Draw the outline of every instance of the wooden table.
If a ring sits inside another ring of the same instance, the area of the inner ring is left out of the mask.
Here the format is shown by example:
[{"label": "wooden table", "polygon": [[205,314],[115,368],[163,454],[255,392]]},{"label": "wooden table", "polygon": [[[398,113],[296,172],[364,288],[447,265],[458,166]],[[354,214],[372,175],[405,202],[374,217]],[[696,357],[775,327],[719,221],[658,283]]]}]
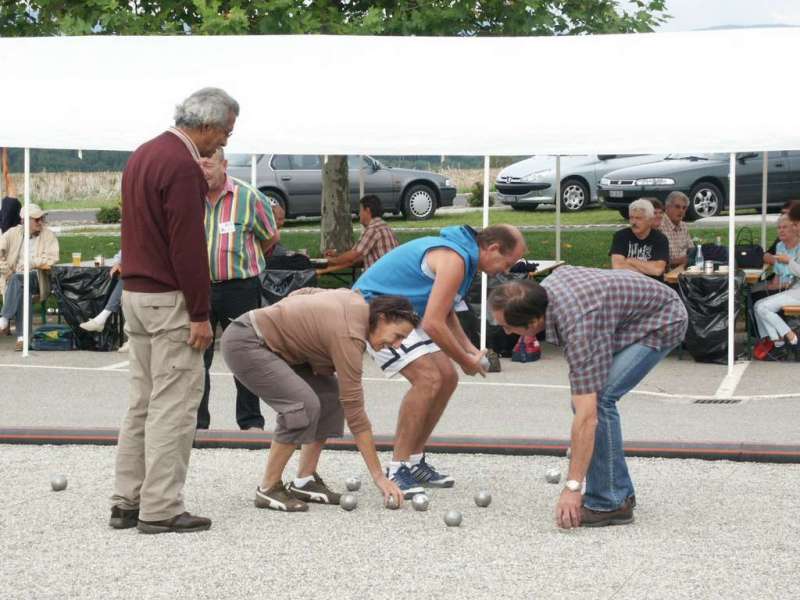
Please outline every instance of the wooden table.
[{"label": "wooden table", "polygon": [[[680,275],[691,276],[722,277],[727,277],[729,273],[721,273],[716,271],[712,274],[707,274],[702,271],[696,272],[688,272],[684,266],[678,266],[665,274],[665,282],[671,285],[677,284]],[[763,272],[763,269],[743,269],[745,276],[745,280],[747,284],[751,285],[757,282]]]}]

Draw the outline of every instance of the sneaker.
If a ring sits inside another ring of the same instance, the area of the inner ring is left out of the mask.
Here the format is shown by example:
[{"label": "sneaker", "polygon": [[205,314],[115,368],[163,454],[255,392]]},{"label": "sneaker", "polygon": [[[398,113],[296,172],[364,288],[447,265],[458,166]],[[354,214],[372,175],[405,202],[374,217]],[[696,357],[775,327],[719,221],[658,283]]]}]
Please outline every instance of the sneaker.
[{"label": "sneaker", "polygon": [[87,321],[79,324],[79,327],[84,330],[90,332],[102,332],[105,327],[104,323],[100,323],[94,319],[90,319]]},{"label": "sneaker", "polygon": [[109,520],[109,524],[112,528],[119,529],[129,529],[137,526],[139,513],[139,509],[123,509],[118,506],[113,506],[111,510],[111,516]]},{"label": "sneaker", "polygon": [[331,490],[318,475],[319,474],[313,473],[314,480],[306,483],[303,487],[296,487],[293,481],[287,486],[287,492],[299,499],[304,501],[325,504],[339,505],[341,495]]},{"label": "sneaker", "polygon": [[266,491],[258,485],[254,502],[256,508],[265,508],[290,512],[304,512],[308,510],[308,505],[288,492],[285,487],[281,480]]},{"label": "sneaker", "polygon": [[636,505],[635,495],[625,501],[620,507],[612,511],[596,511],[586,508],[585,506],[581,508],[581,526],[586,527],[599,527],[628,524],[634,521],[634,508]]},{"label": "sneaker", "polygon": [[119,353],[128,353],[129,351],[129,341],[126,340],[124,343],[118,350]]},{"label": "sneaker", "polygon": [[[404,464],[389,478],[398,486],[403,493],[405,499],[410,499],[417,494],[424,493],[424,489],[413,476],[409,467]],[[389,475],[389,471],[387,468],[387,478]]]},{"label": "sneaker", "polygon": [[421,462],[412,466],[410,470],[412,475],[416,481],[428,487],[443,488],[449,488],[454,486],[454,478],[437,472],[435,468],[426,461],[426,456],[424,453]]},{"label": "sneaker", "polygon": [[19,352],[23,351],[24,341],[23,339],[17,339],[15,345],[15,352]]},{"label": "sneaker", "polygon": [[204,531],[211,528],[211,519],[192,515],[186,511],[172,518],[160,521],[146,521],[138,520],[137,527],[141,533],[152,534],[167,533],[171,532],[180,533],[184,533]]}]

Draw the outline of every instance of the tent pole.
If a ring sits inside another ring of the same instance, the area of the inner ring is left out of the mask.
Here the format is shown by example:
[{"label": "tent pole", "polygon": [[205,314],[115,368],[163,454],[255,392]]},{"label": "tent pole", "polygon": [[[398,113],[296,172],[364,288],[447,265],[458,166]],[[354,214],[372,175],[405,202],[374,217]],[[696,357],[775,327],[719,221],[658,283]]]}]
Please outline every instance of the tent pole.
[{"label": "tent pole", "polygon": [[[23,357],[28,357],[29,353],[28,349],[30,336],[30,313],[31,309],[30,300],[30,219],[29,215],[30,191],[30,150],[26,147],[24,150],[24,185],[23,232],[23,259],[24,263],[23,302]],[[18,331],[20,323],[16,323]]]},{"label": "tent pole", "polygon": [[561,208],[560,159],[560,155],[557,155],[555,162],[555,194],[556,216],[555,260],[557,261],[561,260]]},{"label": "tent pole", "polygon": [[766,229],[767,229],[766,223],[768,186],[768,152],[763,152],[763,159],[762,184],[762,207],[761,230],[761,247],[766,249],[767,245]]},{"label": "tent pole", "polygon": [[[481,273],[481,312],[480,335],[480,350],[486,349],[486,329],[487,307],[487,287],[488,279],[486,273]],[[483,202],[483,227],[486,228],[489,224],[489,186],[490,164],[490,157],[485,155],[484,160]]]},{"label": "tent pole", "polygon": [[364,156],[359,154],[359,200],[364,197],[365,193],[365,181],[364,160]]},{"label": "tent pole", "polygon": [[255,189],[257,189],[257,158],[256,154],[251,154],[251,186]]},{"label": "tent pole", "polygon": [[734,315],[735,285],[735,221],[736,199],[736,153],[730,153],[729,166],[729,207],[728,246],[728,326],[728,375],[732,373],[734,365],[734,338],[735,330]]}]

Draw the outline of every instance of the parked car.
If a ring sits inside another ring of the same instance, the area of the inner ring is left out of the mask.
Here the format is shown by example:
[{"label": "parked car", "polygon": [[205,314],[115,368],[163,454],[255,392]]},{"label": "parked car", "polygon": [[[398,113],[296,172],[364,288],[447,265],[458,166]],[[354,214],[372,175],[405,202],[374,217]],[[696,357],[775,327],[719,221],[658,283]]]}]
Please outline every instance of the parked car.
[{"label": "parked car", "polygon": [[[664,155],[629,155],[602,154],[598,155],[565,156],[561,158],[560,172],[561,180],[561,208],[566,211],[579,211],[594,203],[598,203],[597,185],[601,177],[608,172],[621,168],[661,160]],[[501,171],[496,180],[497,200],[518,210],[531,210],[542,204],[554,204],[556,191],[555,172],[555,158],[551,156],[533,156],[525,160],[512,164]]]},{"label": "parked car", "polygon": [[[375,194],[379,197],[386,212],[402,214],[409,220],[422,220],[431,218],[440,206],[451,206],[457,191],[448,178],[431,172],[388,167],[371,157],[363,155],[365,193]],[[288,217],[309,216],[321,216],[322,178],[322,155],[281,155],[265,154],[257,155],[256,184],[261,191],[284,207]],[[249,182],[251,178],[251,155],[233,155],[228,156],[228,171],[230,175]],[[353,212],[358,214],[359,187],[359,156],[348,156],[350,199]]]},{"label": "parked car", "polygon": [[[670,154],[662,161],[639,166],[621,169],[608,173],[601,179],[599,192],[606,206],[617,209],[627,219],[629,203],[643,196],[664,199],[672,190],[683,191],[689,198],[687,221],[717,215],[727,208],[729,189],[729,154],[722,153],[692,155],[682,154]],[[768,153],[768,208],[777,211],[786,200],[800,199],[800,151],[783,151]],[[753,152],[737,153],[736,182],[736,208],[760,207],[762,203],[763,154]]]}]

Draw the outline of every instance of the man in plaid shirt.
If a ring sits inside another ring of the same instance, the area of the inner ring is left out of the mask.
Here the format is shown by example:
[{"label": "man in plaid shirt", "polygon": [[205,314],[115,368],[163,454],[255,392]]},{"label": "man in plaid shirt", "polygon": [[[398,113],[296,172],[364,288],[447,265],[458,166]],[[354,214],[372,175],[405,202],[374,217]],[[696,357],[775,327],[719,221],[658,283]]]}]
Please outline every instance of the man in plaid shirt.
[{"label": "man in plaid shirt", "polygon": [[363,269],[367,269],[385,254],[399,245],[398,241],[392,230],[382,219],[382,206],[379,198],[375,195],[366,195],[361,199],[360,204],[359,220],[364,227],[364,231],[360,240],[354,247],[339,255],[332,251],[326,251],[328,266],[317,271],[318,275],[350,267],[359,263],[363,263]]},{"label": "man in plaid shirt", "polygon": [[[556,508],[556,523],[561,527],[618,525],[632,522],[635,503],[634,489],[625,460],[617,401],[640,382],[655,365],[683,340],[689,319],[679,296],[668,287],[641,274],[623,270],[607,270],[565,266],[557,269],[540,285],[530,280],[509,282],[494,289],[488,301],[494,318],[509,334],[534,335],[544,330],[548,341],[562,347],[567,358],[574,414],[571,438],[572,455],[566,484]],[[581,481],[586,478],[585,494],[581,496]]]}]

